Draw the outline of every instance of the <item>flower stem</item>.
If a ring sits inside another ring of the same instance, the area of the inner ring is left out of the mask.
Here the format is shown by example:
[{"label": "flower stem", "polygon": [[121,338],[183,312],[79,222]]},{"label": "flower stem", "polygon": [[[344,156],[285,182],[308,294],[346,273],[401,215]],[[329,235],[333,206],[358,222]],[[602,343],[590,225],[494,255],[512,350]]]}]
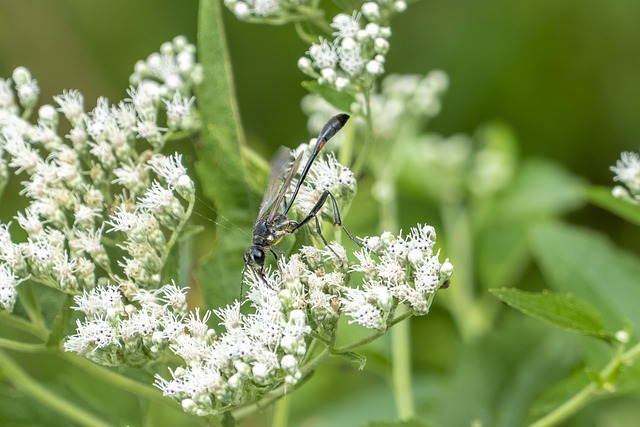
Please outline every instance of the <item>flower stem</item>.
[{"label": "flower stem", "polygon": [[4,351],[0,351],[0,369],[5,377],[9,379],[16,388],[50,408],[67,417],[71,420],[80,425],[91,427],[108,427],[112,425],[104,421],[87,411],[62,398],[56,393],[52,392],[28,376]]},{"label": "flower stem", "polygon": [[[409,320],[398,324],[391,332],[392,352],[392,380],[397,411],[399,420],[404,421],[414,418],[415,411],[412,393],[411,380],[411,351],[410,324]],[[397,309],[402,311],[411,313],[410,309],[402,305]]]},{"label": "flower stem", "polygon": [[461,202],[455,201],[445,202],[442,205],[441,215],[444,231],[448,244],[448,251],[453,262],[456,266],[455,284],[448,289],[444,299],[457,325],[463,340],[468,341],[481,335],[488,328],[489,318],[474,301],[474,294],[472,233],[468,209]]},{"label": "flower stem", "polygon": [[4,338],[0,338],[0,348],[4,348],[9,350],[29,353],[33,353],[46,352],[51,350],[43,344],[37,343],[25,343]]},{"label": "flower stem", "polygon": [[279,399],[275,406],[275,413],[273,418],[272,427],[287,427],[289,405],[290,401],[290,397],[288,395],[284,395],[281,399]]},{"label": "flower stem", "polygon": [[387,328],[383,331],[378,331],[354,343],[332,349],[332,354],[338,354],[351,351],[366,344],[375,340],[384,335],[388,329],[413,315],[413,311],[409,310],[396,317],[388,324]]},{"label": "flower stem", "polygon": [[621,369],[633,363],[640,355],[640,343],[623,353],[616,353],[612,359],[598,374],[599,381],[593,381],[576,393],[576,394],[553,411],[530,425],[529,427],[547,427],[556,425],[563,421],[583,407],[590,401],[598,395],[607,392],[611,392],[615,390],[614,384]]}]

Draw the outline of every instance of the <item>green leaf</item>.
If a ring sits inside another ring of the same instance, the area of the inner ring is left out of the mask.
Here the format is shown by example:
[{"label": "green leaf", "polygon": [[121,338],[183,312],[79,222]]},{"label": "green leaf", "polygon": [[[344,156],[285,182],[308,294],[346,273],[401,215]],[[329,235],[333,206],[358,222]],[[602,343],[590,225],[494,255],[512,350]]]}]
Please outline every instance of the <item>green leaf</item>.
[{"label": "green leaf", "polygon": [[319,84],[315,81],[302,81],[302,86],[310,92],[318,95],[339,110],[347,112],[350,111],[352,103],[355,102],[355,98],[350,94],[325,86]]},{"label": "green leaf", "polygon": [[624,319],[628,319],[636,330],[640,329],[640,312],[637,305],[640,300],[640,259],[616,247],[605,237],[600,234],[582,228],[556,223],[537,226],[532,233],[532,250],[549,285],[558,291],[571,293],[585,300],[596,308],[602,317],[608,329],[620,328]]},{"label": "green leaf", "polygon": [[631,222],[637,225],[640,225],[640,205],[635,205],[624,200],[614,197],[611,192],[611,188],[607,187],[593,187],[587,190],[588,199],[594,204]]},{"label": "green leaf", "polygon": [[503,287],[516,280],[529,262],[529,230],[541,221],[576,208],[583,202],[584,185],[583,181],[570,174],[556,164],[542,160],[534,159],[524,162],[518,174],[485,216],[488,219],[480,232],[477,241],[478,266],[481,282],[486,288]]},{"label": "green leaf", "polygon": [[218,215],[238,227],[218,228],[209,256],[201,261],[196,274],[205,291],[206,298],[210,306],[225,305],[238,296],[243,264],[242,252],[248,243],[254,216],[251,206],[252,199],[248,189],[240,154],[240,145],[244,139],[239,125],[238,110],[234,93],[230,62],[222,24],[221,2],[214,0],[204,0],[200,2],[198,37],[198,56],[203,68],[203,81],[198,90],[198,103],[201,113],[203,126],[196,168],[205,196],[214,202]]},{"label": "green leaf", "polygon": [[553,293],[545,291],[541,293],[532,293],[510,288],[490,289],[491,293],[510,306],[534,318],[545,321],[558,328],[571,332],[611,341],[614,337],[612,333],[606,331],[596,310],[586,302],[571,295]]}]

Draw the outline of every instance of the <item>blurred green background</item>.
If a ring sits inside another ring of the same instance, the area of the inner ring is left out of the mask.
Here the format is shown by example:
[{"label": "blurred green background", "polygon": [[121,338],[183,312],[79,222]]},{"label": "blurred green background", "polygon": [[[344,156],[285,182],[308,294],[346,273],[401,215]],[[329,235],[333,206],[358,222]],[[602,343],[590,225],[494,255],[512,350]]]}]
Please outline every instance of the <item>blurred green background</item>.
[{"label": "blurred green background", "polygon": [[[511,126],[520,144],[521,157],[545,157],[598,185],[613,185],[608,167],[615,163],[621,151],[640,149],[640,3],[636,0],[615,0],[607,2],[588,0],[489,1],[427,0],[413,4],[392,22],[391,49],[386,66],[387,73],[424,73],[436,68],[446,71],[452,80],[441,114],[431,122],[430,130],[448,135],[460,132],[472,133],[482,124],[496,119]],[[77,88],[85,95],[86,108],[93,108],[97,96],[107,96],[112,102],[126,97],[127,79],[136,61],[157,50],[161,43],[183,33],[194,43],[196,38],[197,2],[193,0],[93,0],[0,0],[0,76],[7,78],[16,66],[27,66],[41,85],[41,102],[51,102],[51,97],[65,89]],[[243,24],[225,10],[225,15],[242,121],[251,145],[268,158],[278,145],[295,146],[309,137],[298,103],[305,92],[299,84],[304,78],[295,63],[308,47],[296,38],[292,26],[274,27]],[[388,398],[386,383],[375,372],[384,370],[384,364],[370,359],[367,368],[369,375],[341,375],[352,370],[339,363],[321,369],[296,398],[292,414],[306,426],[338,425],[330,420],[339,418],[342,426],[355,425],[366,415],[370,419],[393,417],[393,401]],[[428,333],[428,351],[415,353],[416,363],[444,373],[451,361],[452,343],[437,336],[455,332],[451,322],[436,309],[434,315],[414,322],[416,338]],[[623,247],[640,250],[640,234],[635,227],[595,207],[587,206],[571,215],[570,219],[605,232]],[[533,325],[521,344],[503,348],[497,345],[492,351],[513,352],[512,361],[538,337],[530,331],[542,328]],[[416,374],[420,412],[433,410],[419,396],[439,392]],[[461,361],[460,375],[484,375],[470,359]],[[544,351],[557,352],[561,363],[567,335],[561,335]],[[344,419],[346,405],[367,408],[366,412],[354,414],[355,420]],[[479,394],[468,397],[481,411],[487,409]],[[497,334],[509,328],[510,312]],[[343,381],[336,388],[335,377],[324,372],[340,375]],[[487,378],[487,388],[499,383]],[[624,413],[625,401],[620,402],[619,413]],[[315,393],[322,393],[322,408]],[[482,346],[491,347],[491,337]],[[400,209],[411,210],[410,203]]]}]

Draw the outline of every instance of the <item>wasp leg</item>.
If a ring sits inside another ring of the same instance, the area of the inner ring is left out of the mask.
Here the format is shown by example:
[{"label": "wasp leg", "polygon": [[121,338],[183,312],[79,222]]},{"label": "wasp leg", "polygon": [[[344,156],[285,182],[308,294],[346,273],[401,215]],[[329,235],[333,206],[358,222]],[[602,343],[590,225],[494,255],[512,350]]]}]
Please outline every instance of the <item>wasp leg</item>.
[{"label": "wasp leg", "polygon": [[283,250],[276,246],[270,246],[269,249],[276,261],[276,265],[278,269],[279,273],[279,277],[283,278],[282,277],[282,271],[280,261],[279,263],[280,258],[285,258],[285,253]]},{"label": "wasp leg", "polygon": [[352,235],[344,225],[343,225],[335,197],[327,190],[322,193],[322,194],[308,215],[293,228],[291,234],[314,218],[316,222],[316,228],[325,245],[329,246],[321,231],[321,229],[317,215],[325,204],[327,198],[331,198],[335,226],[340,226],[351,240],[361,247],[362,247],[362,243]]}]

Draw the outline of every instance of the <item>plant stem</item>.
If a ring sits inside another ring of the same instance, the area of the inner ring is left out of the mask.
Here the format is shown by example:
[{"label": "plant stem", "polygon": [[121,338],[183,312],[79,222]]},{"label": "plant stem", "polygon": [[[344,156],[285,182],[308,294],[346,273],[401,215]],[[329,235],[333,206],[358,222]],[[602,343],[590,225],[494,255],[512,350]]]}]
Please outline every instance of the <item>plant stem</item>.
[{"label": "plant stem", "polygon": [[474,304],[474,294],[472,234],[470,220],[467,208],[459,201],[444,201],[441,214],[444,231],[448,244],[448,251],[453,262],[456,266],[455,283],[447,291],[447,296],[442,300],[448,303],[448,307],[457,325],[463,340],[467,342],[480,335],[487,329],[489,320],[487,316],[479,310],[479,306]]},{"label": "plant stem", "polygon": [[275,406],[275,413],[273,417],[272,427],[287,427],[289,405],[290,401],[290,395],[285,395],[280,399],[279,399]]},{"label": "plant stem", "polygon": [[[395,401],[399,420],[404,421],[414,418],[415,411],[412,393],[411,378],[411,354],[410,321],[406,321],[398,324],[391,332],[392,352],[392,379]],[[403,313],[410,312],[409,308],[402,305],[397,310],[403,310]]]},{"label": "plant stem", "polygon": [[397,324],[402,323],[402,321],[412,316],[414,312],[410,311],[407,311],[396,317],[392,320],[384,331],[378,331],[354,343],[340,347],[332,349],[332,354],[338,354],[350,351],[368,343],[373,341],[382,336],[386,333],[388,329]]},{"label": "plant stem", "polygon": [[13,315],[4,315],[0,317],[3,325],[7,325],[14,328],[30,334],[43,340],[47,339],[49,334],[47,330],[43,328],[39,327],[28,321]]},{"label": "plant stem", "polygon": [[0,351],[0,368],[4,376],[12,382],[14,386],[22,391],[26,394],[77,423],[84,426],[93,427],[108,427],[112,424],[105,422],[89,412],[60,397],[29,377],[4,351]]},{"label": "plant stem", "polygon": [[46,352],[51,350],[43,344],[37,343],[25,343],[4,338],[0,338],[0,348],[4,348],[10,350],[31,353]]},{"label": "plant stem", "polygon": [[593,381],[576,393],[576,394],[553,411],[530,425],[529,427],[547,427],[556,425],[563,421],[583,407],[590,401],[598,395],[602,393],[611,392],[615,390],[614,386],[619,372],[626,366],[631,365],[640,355],[640,342],[623,354],[616,353],[613,358],[598,374],[600,381],[597,382]]}]

